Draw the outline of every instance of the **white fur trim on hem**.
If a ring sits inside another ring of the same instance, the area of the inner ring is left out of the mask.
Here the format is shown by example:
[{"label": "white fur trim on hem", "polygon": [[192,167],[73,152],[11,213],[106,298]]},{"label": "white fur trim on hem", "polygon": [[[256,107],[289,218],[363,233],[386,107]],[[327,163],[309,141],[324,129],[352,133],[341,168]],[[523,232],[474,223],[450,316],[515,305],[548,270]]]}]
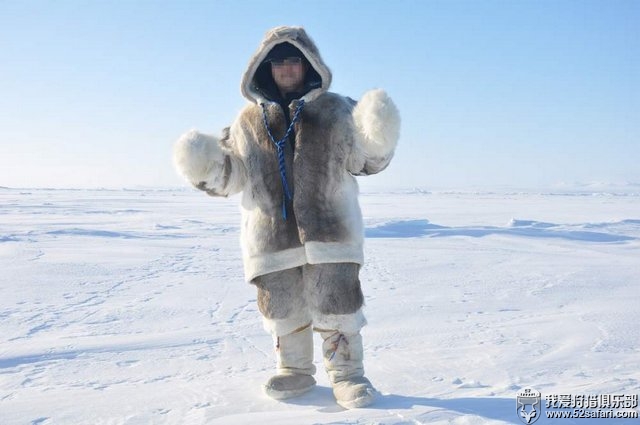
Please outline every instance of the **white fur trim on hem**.
[{"label": "white fur trim on hem", "polygon": [[354,263],[364,265],[364,257],[362,243],[351,244],[334,242],[307,242],[303,247],[293,248],[277,252],[253,256],[244,256],[244,266],[245,278],[247,282],[251,282],[255,277],[270,273],[301,266],[305,264],[340,263]]},{"label": "white fur trim on hem", "polygon": [[352,314],[338,315],[326,314],[328,315],[318,314],[314,315],[313,325],[315,330],[320,331],[327,331],[334,330],[346,334],[356,334],[360,332],[361,328],[365,326],[367,322],[362,310],[361,308],[358,311]]},{"label": "white fur trim on hem", "polygon": [[305,243],[306,256],[308,263],[312,264],[331,263],[339,263],[348,262],[364,265],[364,259],[363,248],[361,244],[352,244],[333,242],[314,242],[313,241]]},{"label": "white fur trim on hem", "polygon": [[248,283],[256,277],[270,273],[304,265],[307,261],[304,247],[299,247],[276,252],[263,254],[256,256],[245,256],[243,261],[244,265],[245,278]]}]

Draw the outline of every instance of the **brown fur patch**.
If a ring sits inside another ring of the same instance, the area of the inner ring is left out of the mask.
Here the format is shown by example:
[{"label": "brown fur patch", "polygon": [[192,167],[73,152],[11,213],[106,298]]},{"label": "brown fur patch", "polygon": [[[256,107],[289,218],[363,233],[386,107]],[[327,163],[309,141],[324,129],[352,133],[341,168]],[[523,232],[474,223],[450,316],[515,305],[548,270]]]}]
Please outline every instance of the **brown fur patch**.
[{"label": "brown fur patch", "polygon": [[285,319],[296,312],[307,308],[304,293],[304,285],[302,277],[302,269],[299,267],[267,274],[253,279],[252,283],[256,285],[258,291],[257,304],[262,315],[269,319]]},{"label": "brown fur patch", "polygon": [[355,313],[365,303],[358,276],[360,265],[352,263],[329,263],[315,265],[309,264],[303,265],[303,276],[305,283],[307,301],[313,310],[322,314],[333,314],[338,315]]},{"label": "brown fur patch", "polygon": [[360,266],[354,263],[328,263],[326,264],[307,264],[303,266],[267,274],[254,278],[251,282],[257,287],[258,293],[257,304],[261,313],[268,319],[285,319],[296,313],[306,309],[323,314],[333,314],[338,315],[355,313],[363,306],[364,300],[358,275]]}]

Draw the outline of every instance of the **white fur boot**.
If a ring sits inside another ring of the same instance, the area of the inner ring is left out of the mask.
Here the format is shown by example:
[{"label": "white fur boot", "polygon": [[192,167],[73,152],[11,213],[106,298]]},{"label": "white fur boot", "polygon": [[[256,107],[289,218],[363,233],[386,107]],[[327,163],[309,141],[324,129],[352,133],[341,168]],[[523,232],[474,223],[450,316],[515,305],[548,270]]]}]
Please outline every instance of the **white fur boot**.
[{"label": "white fur boot", "polygon": [[307,326],[284,336],[276,337],[277,369],[277,375],[270,378],[264,386],[264,391],[268,396],[277,400],[287,399],[298,396],[310,390],[315,386],[316,382],[312,375],[314,374],[316,370],[313,364],[313,335],[311,325]]},{"label": "white fur boot", "polygon": [[324,340],[323,347],[324,363],[332,385],[334,395],[338,404],[347,409],[361,408],[371,404],[375,396],[375,390],[369,380],[364,377],[363,360],[363,347],[361,333],[347,334],[336,331],[320,331]]}]

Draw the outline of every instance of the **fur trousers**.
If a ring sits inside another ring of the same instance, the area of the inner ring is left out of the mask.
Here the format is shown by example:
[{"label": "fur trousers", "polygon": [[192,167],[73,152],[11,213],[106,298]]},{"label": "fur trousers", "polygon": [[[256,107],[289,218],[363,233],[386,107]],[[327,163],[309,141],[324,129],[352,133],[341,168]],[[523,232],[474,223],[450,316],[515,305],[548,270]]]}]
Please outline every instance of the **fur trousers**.
[{"label": "fur trousers", "polygon": [[358,276],[360,265],[353,263],[325,263],[323,264],[309,264],[256,277],[250,282],[257,287],[258,294],[257,299],[258,307],[263,316],[265,329],[275,336],[283,336],[311,323],[317,330],[338,330],[342,332],[357,333],[366,323],[361,310],[364,300]]}]

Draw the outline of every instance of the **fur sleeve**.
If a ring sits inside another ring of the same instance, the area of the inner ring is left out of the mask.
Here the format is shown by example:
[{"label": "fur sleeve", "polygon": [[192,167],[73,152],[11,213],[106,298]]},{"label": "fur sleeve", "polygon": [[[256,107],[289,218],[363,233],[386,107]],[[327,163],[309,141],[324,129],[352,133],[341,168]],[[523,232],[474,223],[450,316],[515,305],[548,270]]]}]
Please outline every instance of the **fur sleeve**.
[{"label": "fur sleeve", "polygon": [[378,173],[386,168],[392,159],[399,138],[400,126],[400,117],[397,108],[386,92],[380,89],[367,91],[354,108],[352,114],[355,127],[355,144],[350,158],[348,167],[350,172],[355,175],[366,175]]},{"label": "fur sleeve", "polygon": [[195,187],[213,196],[228,196],[240,192],[243,188],[247,178],[244,163],[228,148],[230,144],[229,135],[229,129],[225,127],[222,139],[192,130],[181,136],[174,146],[173,159],[176,171]]}]

